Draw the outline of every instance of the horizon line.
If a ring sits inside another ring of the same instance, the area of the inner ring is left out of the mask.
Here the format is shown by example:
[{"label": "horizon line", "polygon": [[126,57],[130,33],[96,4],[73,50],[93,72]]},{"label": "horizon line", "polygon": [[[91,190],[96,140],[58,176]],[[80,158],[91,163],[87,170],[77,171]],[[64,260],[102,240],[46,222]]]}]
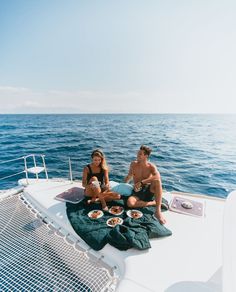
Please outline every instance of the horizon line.
[{"label": "horizon line", "polygon": [[233,113],[226,113],[218,112],[220,113],[214,112],[203,112],[205,113],[197,112],[166,112],[162,113],[158,112],[155,113],[136,112],[126,112],[128,113],[120,112],[97,112],[74,113],[64,113],[56,112],[36,113],[29,113],[25,112],[27,113],[0,113],[0,115],[110,115],[108,114],[117,115],[138,115],[136,114],[143,115],[158,115],[156,114],[163,115],[173,114],[178,115],[223,115],[235,115],[236,113],[232,112]]}]

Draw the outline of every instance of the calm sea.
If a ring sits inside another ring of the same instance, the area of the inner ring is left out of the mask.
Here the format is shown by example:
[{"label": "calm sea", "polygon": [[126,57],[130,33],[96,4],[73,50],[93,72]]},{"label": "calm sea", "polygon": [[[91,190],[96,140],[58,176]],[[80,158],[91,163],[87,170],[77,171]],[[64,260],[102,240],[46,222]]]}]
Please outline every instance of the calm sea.
[{"label": "calm sea", "polygon": [[[75,178],[81,179],[83,167],[90,162],[90,154],[94,148],[101,148],[105,152],[110,169],[110,180],[122,181],[128,170],[130,162],[135,159],[137,150],[141,144],[146,144],[154,149],[150,160],[157,165],[162,177],[164,189],[170,191],[174,190],[206,194],[225,198],[229,192],[236,188],[236,115],[196,115],[152,114],[148,115],[142,114],[116,114],[86,115],[0,115],[0,178],[4,177],[23,170],[23,161],[18,161],[6,164],[2,162],[32,153],[46,154],[46,162],[50,177],[68,177],[68,158],[71,157],[73,174]],[[15,186],[19,178],[24,177],[20,175],[0,181],[0,189],[9,188]]]}]

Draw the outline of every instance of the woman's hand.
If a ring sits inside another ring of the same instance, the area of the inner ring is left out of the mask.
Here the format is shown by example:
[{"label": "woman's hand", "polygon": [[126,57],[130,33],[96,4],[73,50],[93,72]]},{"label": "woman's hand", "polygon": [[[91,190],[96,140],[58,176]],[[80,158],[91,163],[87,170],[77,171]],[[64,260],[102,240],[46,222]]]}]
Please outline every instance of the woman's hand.
[{"label": "woman's hand", "polygon": [[109,184],[105,184],[103,187],[104,191],[109,191],[110,189],[110,185]]}]

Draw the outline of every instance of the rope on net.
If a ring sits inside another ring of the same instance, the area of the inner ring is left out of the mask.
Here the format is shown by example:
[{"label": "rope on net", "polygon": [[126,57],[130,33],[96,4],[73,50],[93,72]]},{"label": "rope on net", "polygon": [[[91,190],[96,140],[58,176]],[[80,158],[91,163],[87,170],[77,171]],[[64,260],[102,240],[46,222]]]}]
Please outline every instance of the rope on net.
[{"label": "rope on net", "polygon": [[66,241],[64,237],[58,235],[57,230],[53,228],[28,207],[19,194],[0,199],[0,291],[81,291],[85,292],[114,291],[115,287],[114,282],[115,278],[112,271],[105,266],[100,260],[94,261],[87,252],[78,249],[76,243]]}]

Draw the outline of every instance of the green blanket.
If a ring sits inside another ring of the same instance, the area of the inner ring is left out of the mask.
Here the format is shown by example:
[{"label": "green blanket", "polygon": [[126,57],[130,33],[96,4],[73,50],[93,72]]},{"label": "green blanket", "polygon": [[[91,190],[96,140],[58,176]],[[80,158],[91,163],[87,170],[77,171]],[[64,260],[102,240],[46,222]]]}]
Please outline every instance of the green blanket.
[{"label": "green blanket", "polygon": [[[149,238],[154,238],[172,235],[172,232],[164,226],[160,224],[158,220],[154,219],[153,214],[155,210],[155,207],[148,207],[139,209],[144,215],[138,219],[134,219],[127,216],[126,212],[123,212],[123,214],[119,215],[124,221],[122,225],[117,225],[112,228],[107,226],[106,221],[114,216],[108,212],[104,212],[104,216],[96,220],[88,218],[88,213],[92,210],[98,209],[101,210],[101,204],[94,204],[88,205],[86,199],[76,204],[66,203],[67,211],[67,215],[70,222],[76,233],[90,246],[95,250],[100,250],[108,243],[121,250],[126,250],[133,247],[142,250],[147,249],[151,247],[149,240]],[[119,205],[123,207],[127,210],[125,202],[123,200],[108,202],[108,207],[110,206]],[[166,210],[166,201],[163,201],[163,206]]]}]

